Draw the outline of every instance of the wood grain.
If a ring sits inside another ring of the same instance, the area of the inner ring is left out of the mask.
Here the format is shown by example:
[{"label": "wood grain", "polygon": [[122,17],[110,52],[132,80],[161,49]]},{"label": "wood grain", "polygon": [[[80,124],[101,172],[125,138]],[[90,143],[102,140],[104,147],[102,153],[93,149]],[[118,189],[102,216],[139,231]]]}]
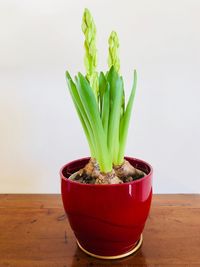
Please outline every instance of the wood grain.
[{"label": "wood grain", "polygon": [[100,267],[105,266],[111,266],[140,267],[144,266],[151,267],[200,267],[200,195],[154,195],[150,216],[148,220],[143,234],[144,242],[141,249],[135,255],[119,260],[108,261],[95,259],[88,256],[78,249],[76,242],[65,215],[63,209],[60,195],[5,195],[0,195],[0,267],[57,267],[96,266]]}]

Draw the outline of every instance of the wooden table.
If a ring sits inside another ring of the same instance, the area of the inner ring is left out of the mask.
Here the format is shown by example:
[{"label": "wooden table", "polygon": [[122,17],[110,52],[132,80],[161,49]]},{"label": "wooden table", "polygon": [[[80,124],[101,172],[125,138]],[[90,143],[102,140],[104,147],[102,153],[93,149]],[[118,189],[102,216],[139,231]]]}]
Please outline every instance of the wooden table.
[{"label": "wooden table", "polygon": [[57,267],[96,266],[100,267],[105,266],[120,266],[131,267],[135,266],[162,267],[200,267],[200,195],[154,195],[150,216],[148,220],[143,234],[144,242],[141,248],[136,254],[120,260],[104,261],[106,260],[98,260],[86,255],[77,247],[74,236],[66,219],[63,208],[60,195],[0,195],[0,267]]}]

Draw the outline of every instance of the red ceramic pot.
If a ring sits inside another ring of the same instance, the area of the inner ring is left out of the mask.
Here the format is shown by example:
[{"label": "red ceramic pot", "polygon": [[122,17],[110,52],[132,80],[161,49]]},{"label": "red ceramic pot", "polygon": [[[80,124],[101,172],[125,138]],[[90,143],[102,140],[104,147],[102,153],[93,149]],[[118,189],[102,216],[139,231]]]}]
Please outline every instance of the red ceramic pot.
[{"label": "red ceramic pot", "polygon": [[131,254],[140,239],[147,218],[149,213],[152,196],[152,175],[153,171],[151,166],[147,163],[138,159],[127,157],[125,158],[135,167],[145,172],[147,175],[144,177],[129,183],[113,185],[105,185],[83,184],[73,181],[67,179],[73,173],[84,167],[90,158],[84,158],[70,162],[63,167],[60,172],[61,182],[62,197],[64,208],[69,220],[72,229],[76,237],[78,244],[85,252],[94,256],[105,258],[119,258]]}]

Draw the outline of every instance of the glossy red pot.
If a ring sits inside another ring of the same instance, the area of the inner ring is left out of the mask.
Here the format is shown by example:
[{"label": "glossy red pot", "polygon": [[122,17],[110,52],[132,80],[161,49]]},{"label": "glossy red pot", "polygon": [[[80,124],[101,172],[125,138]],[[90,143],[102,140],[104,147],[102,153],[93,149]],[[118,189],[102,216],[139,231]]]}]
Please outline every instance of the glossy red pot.
[{"label": "glossy red pot", "polygon": [[71,174],[84,167],[90,158],[85,158],[73,161],[65,165],[60,171],[62,196],[64,208],[79,245],[86,252],[102,257],[119,257],[130,254],[140,238],[147,218],[149,213],[152,196],[152,175],[153,171],[151,166],[146,162],[134,158],[126,157],[127,160],[135,167],[145,172],[147,176],[129,183],[113,185],[105,185],[83,184],[72,181],[67,179]]}]

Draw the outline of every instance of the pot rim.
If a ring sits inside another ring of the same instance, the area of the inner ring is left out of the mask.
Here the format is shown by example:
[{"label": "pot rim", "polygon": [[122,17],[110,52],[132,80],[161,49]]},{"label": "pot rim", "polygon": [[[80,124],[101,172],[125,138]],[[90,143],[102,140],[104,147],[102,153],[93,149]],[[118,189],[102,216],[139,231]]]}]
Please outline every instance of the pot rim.
[{"label": "pot rim", "polygon": [[152,175],[153,171],[153,169],[151,165],[145,161],[143,160],[131,157],[125,156],[124,158],[129,161],[129,159],[136,160],[137,162],[142,163],[148,166],[149,170],[150,170],[148,174],[147,174],[143,177],[138,179],[131,182],[124,183],[120,184],[87,184],[81,183],[71,180],[70,180],[64,176],[63,171],[69,164],[72,164],[78,161],[85,160],[89,160],[90,158],[91,157],[86,157],[78,159],[71,161],[63,166],[60,170],[59,174],[60,174],[61,179],[62,179],[69,182],[67,183],[70,183],[82,186],[93,187],[115,187],[131,185],[142,181],[148,178]]}]

